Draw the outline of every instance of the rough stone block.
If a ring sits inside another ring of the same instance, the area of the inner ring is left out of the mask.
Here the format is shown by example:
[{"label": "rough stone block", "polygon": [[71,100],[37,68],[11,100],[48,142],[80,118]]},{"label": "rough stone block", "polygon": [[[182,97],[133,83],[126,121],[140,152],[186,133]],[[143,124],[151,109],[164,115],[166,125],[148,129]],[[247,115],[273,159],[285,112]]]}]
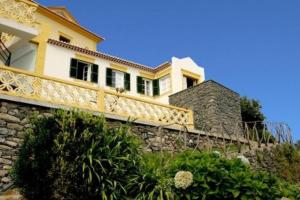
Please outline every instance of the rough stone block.
[{"label": "rough stone block", "polygon": [[0,119],[8,122],[19,123],[20,121],[21,120],[16,117],[5,113],[3,113],[0,115]]},{"label": "rough stone block", "polygon": [[11,165],[12,163],[12,161],[7,159],[1,158],[0,159],[0,163],[8,165]]},{"label": "rough stone block", "polygon": [[23,126],[20,125],[15,123],[8,123],[7,126],[7,128],[20,131],[21,130],[23,129]]}]

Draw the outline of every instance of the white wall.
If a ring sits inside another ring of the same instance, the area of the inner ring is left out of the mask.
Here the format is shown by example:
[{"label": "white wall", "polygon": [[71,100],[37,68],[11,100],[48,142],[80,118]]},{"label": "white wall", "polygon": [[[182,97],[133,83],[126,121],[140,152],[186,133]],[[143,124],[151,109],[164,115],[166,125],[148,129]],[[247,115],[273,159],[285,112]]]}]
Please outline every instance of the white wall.
[{"label": "white wall", "polygon": [[[139,97],[146,98],[150,100],[154,100],[159,102],[168,104],[169,102],[168,95],[181,91],[182,89],[182,77],[183,77],[181,69],[184,69],[200,75],[204,79],[204,68],[200,67],[190,58],[185,58],[181,59],[173,57],[172,59],[171,82],[171,87],[172,91],[167,95],[164,95],[160,97],[149,97],[137,93],[137,76],[140,76],[139,70],[131,67],[127,67],[128,70],[126,72],[130,74],[131,82],[131,90],[125,93],[127,94]],[[70,63],[71,58],[75,58],[76,52],[72,51],[72,50],[48,44],[46,52],[44,74],[48,76],[52,76],[58,78],[71,81],[79,81],[69,77]],[[106,60],[98,58],[95,58],[95,62],[99,67],[98,87],[99,86],[109,90],[116,90],[113,88],[106,86],[106,68],[111,68],[110,63]],[[79,82],[84,83],[83,80]],[[85,83],[88,84],[93,84],[91,83]]]},{"label": "white wall", "polygon": [[181,59],[174,57],[172,59],[172,83],[173,89],[172,93],[176,93],[184,89],[182,86],[183,86],[183,78],[182,69],[185,70],[189,71],[193,73],[198,74],[201,76],[201,82],[205,80],[205,77],[204,68],[199,66],[189,57],[183,58]]},{"label": "white wall", "polygon": [[36,55],[37,51],[37,45],[29,43],[26,44],[20,47],[12,52],[11,62],[11,66],[28,71],[33,72],[34,72],[35,68]]},{"label": "white wall", "polygon": [[[71,58],[75,58],[75,52],[71,50],[54,46],[50,44],[48,44],[46,52],[45,65],[44,70],[44,74],[48,76],[52,76],[58,78],[70,81],[77,81],[76,79],[69,77],[70,66],[70,62]],[[98,86],[102,87],[109,90],[114,90],[113,88],[106,86],[106,68],[110,68],[110,63],[106,60],[98,58],[96,58],[94,64],[97,64],[99,66],[98,81]],[[131,89],[128,93],[127,91],[126,94],[134,95],[138,95],[136,91],[137,90],[136,85],[136,77],[139,73],[137,69],[128,67],[128,69],[126,72],[130,74]],[[89,84],[94,84],[92,83],[86,83]]]}]

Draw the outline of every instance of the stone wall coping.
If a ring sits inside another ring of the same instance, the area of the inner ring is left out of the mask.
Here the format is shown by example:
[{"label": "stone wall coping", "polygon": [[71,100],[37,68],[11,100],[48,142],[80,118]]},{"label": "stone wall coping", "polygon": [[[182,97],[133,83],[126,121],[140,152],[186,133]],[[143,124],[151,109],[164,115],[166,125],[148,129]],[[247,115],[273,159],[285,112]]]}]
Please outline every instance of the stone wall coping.
[{"label": "stone wall coping", "polygon": [[[54,104],[46,102],[42,102],[34,100],[24,99],[26,98],[12,96],[3,94],[0,94],[0,99],[3,99],[9,101],[16,102],[24,104],[28,104],[36,106],[49,108],[56,109],[61,109],[70,110],[71,108],[66,106]],[[223,138],[228,141],[228,140],[232,140],[233,142],[237,142],[238,140],[235,138],[230,138],[229,136],[225,136],[223,137],[222,135],[213,133],[209,133],[209,134],[203,131],[190,128],[188,128],[188,133],[191,134],[203,136],[207,136],[211,138]],[[164,125],[148,121],[138,119],[134,121],[135,124],[139,124],[152,126],[155,127],[164,126],[165,129],[180,131],[183,131],[182,127],[179,127],[179,125]],[[109,119],[116,120],[124,122],[128,121],[128,118],[126,117],[121,116],[112,114],[104,113],[104,115],[104,117]],[[249,143],[243,138],[239,138],[239,142],[244,143]],[[85,110],[96,115],[98,115],[103,114],[103,113],[97,112],[92,112],[88,110]]]},{"label": "stone wall coping", "polygon": [[220,83],[213,80],[207,80],[197,85],[190,87],[186,89],[173,94],[169,95],[169,97],[178,95],[179,94],[187,91],[200,86],[205,84],[212,83],[216,84],[231,92],[236,94],[240,96],[241,95],[237,92],[236,92]]}]

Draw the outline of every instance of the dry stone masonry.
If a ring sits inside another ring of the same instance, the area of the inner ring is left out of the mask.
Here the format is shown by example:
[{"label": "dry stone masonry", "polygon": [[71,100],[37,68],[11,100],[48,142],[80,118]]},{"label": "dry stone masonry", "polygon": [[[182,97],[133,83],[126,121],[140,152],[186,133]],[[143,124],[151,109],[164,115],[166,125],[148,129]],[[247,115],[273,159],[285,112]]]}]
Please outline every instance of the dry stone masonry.
[{"label": "dry stone masonry", "polygon": [[0,164],[0,189],[5,185],[11,182],[11,178],[9,177],[9,173],[12,167],[13,162],[16,160],[19,146],[21,144],[25,129],[30,126],[29,121],[29,117],[34,113],[45,116],[49,114],[49,110],[41,107],[35,106],[29,106],[25,104],[17,103],[1,100],[0,103]]},{"label": "dry stone masonry", "polygon": [[[17,159],[18,151],[22,141],[26,129],[30,127],[29,120],[33,114],[40,116],[50,116],[53,108],[43,106],[39,106],[33,103],[32,104],[6,100],[0,98],[0,191],[9,184],[11,183],[11,179],[9,173],[15,160]],[[153,152],[162,150],[173,151],[177,151],[183,148],[193,148],[204,149],[221,146],[224,142],[229,142],[229,139],[223,140],[222,136],[209,135],[202,131],[192,130],[184,131],[179,128],[170,127],[160,128],[156,126],[144,123],[135,122],[130,126],[132,133],[141,138],[144,142],[143,147],[145,151]],[[126,123],[126,121],[117,119],[107,118],[107,120],[110,126],[118,126],[122,123]]]},{"label": "dry stone masonry", "polygon": [[194,122],[195,128],[199,130],[203,130],[212,133],[221,133],[219,132],[230,134],[237,133],[241,133],[241,126],[240,122],[242,121],[241,115],[240,102],[240,98],[239,94],[218,83],[214,81],[210,80],[211,81],[206,81],[200,84],[174,94],[169,97],[170,104],[181,107],[192,109],[194,112]]}]

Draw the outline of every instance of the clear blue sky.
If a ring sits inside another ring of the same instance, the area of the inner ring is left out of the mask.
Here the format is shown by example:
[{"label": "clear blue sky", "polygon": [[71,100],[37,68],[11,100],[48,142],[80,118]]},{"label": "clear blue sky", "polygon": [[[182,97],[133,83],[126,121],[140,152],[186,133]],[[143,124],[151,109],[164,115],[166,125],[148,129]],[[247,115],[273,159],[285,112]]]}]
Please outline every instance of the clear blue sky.
[{"label": "clear blue sky", "polygon": [[296,139],[300,139],[300,126],[299,122],[300,106],[300,0],[294,0],[167,0],[68,0],[37,0],[42,4],[48,6],[65,6],[72,12],[74,16],[82,25],[107,39],[98,46],[98,50],[148,65],[154,66],[171,59],[172,56],[183,57],[190,56],[197,63],[206,69],[206,79],[213,79],[229,87],[243,95],[260,100],[263,106],[263,111],[269,121],[284,121],[290,125]]}]

